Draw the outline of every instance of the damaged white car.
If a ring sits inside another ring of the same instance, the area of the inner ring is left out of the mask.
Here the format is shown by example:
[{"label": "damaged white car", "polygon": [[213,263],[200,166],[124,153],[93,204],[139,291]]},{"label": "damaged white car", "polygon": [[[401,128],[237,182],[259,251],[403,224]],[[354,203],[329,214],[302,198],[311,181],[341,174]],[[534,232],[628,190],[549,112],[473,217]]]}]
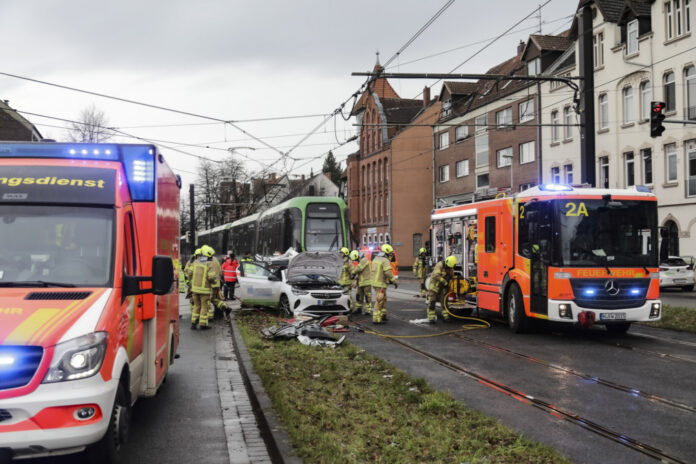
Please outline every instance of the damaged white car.
[{"label": "damaged white car", "polygon": [[257,306],[277,308],[288,317],[299,313],[324,314],[340,314],[349,312],[350,299],[348,294],[337,281],[341,274],[343,262],[338,253],[328,252],[303,252],[291,258],[286,268],[278,261],[271,265],[261,262],[241,262],[238,271],[238,296],[244,306]]}]

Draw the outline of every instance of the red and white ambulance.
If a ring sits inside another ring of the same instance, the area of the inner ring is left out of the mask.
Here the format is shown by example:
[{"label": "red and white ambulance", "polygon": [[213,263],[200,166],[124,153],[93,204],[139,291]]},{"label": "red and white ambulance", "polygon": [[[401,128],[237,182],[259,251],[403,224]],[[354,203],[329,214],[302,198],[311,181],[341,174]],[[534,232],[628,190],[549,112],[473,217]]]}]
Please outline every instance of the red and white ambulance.
[{"label": "red and white ambulance", "polygon": [[153,396],[161,385],[174,358],[178,344],[179,314],[175,270],[179,255],[178,245],[180,180],[152,145],[35,143],[0,143],[0,462],[14,458],[37,457],[85,451],[93,462],[117,462],[128,431],[131,405],[140,397]]}]

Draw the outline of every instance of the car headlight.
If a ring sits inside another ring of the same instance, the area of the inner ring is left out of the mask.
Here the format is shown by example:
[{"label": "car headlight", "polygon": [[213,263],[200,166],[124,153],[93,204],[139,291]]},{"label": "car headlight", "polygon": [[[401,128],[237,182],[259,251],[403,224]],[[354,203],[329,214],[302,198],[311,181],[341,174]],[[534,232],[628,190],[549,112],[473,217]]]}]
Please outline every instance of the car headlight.
[{"label": "car headlight", "polygon": [[346,287],[348,288],[343,288],[342,292],[345,296],[346,295],[350,294],[351,290],[351,287]]},{"label": "car headlight", "polygon": [[309,294],[309,292],[305,290],[297,289],[299,288],[292,287],[291,290],[294,295],[305,295]]},{"label": "car headlight", "polygon": [[95,332],[55,345],[52,361],[42,383],[50,383],[87,378],[97,373],[100,369],[106,352],[107,338],[107,332]]}]

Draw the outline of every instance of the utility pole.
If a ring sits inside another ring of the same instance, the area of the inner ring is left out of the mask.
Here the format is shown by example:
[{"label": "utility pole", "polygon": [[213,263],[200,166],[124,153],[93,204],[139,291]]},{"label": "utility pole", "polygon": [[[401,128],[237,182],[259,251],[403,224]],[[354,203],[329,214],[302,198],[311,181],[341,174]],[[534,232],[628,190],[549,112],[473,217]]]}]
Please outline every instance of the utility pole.
[{"label": "utility pole", "polygon": [[581,123],[580,131],[581,153],[581,183],[590,185],[594,187],[596,183],[595,148],[594,76],[593,41],[592,8],[588,5],[583,7],[579,20],[579,64],[580,74],[583,78],[583,85],[581,95],[580,111]]},{"label": "utility pole", "polygon": [[190,234],[189,249],[191,255],[193,255],[195,251],[196,247],[196,232],[194,198],[194,184],[190,184],[189,187],[190,205],[189,203],[190,209],[189,234]]}]

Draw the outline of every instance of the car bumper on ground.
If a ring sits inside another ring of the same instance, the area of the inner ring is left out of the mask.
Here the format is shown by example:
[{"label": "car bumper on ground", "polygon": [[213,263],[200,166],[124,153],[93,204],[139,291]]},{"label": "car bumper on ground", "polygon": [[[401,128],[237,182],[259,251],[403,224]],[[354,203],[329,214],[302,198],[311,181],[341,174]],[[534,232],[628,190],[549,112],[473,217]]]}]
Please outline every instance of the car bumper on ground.
[{"label": "car bumper on ground", "polygon": [[[627,322],[654,322],[661,320],[662,310],[662,305],[660,300],[647,300],[639,307],[620,309],[607,309],[580,307],[574,301],[554,300],[549,299],[548,302],[548,319],[552,321],[570,323],[578,323],[580,312],[594,312],[594,323],[599,324],[607,324]],[[654,308],[653,305],[659,305],[659,309],[656,317],[651,317],[651,312]],[[561,317],[562,313],[566,317]]]},{"label": "car bumper on ground", "polygon": [[694,276],[693,275],[689,276],[660,276],[660,288],[673,287],[678,287],[689,286],[694,285]]},{"label": "car bumper on ground", "polygon": [[290,307],[293,313],[306,312],[321,314],[335,314],[348,312],[350,309],[350,300],[349,295],[334,291],[312,291],[305,295],[292,295],[290,299]]}]

